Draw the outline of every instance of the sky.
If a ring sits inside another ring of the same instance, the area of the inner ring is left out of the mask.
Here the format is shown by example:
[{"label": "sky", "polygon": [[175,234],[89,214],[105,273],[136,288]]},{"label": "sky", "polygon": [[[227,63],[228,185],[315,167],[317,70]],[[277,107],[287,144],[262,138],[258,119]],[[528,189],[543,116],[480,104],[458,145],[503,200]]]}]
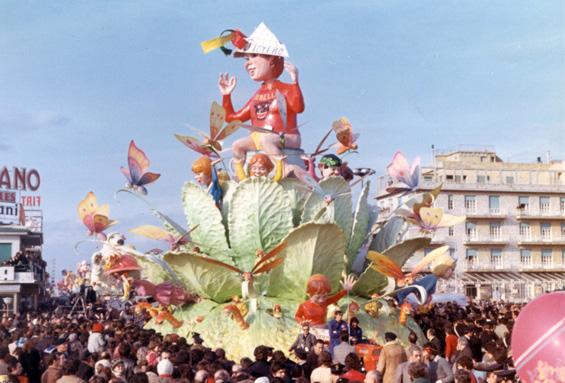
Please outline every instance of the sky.
[{"label": "sky", "polygon": [[[210,103],[221,99],[217,84],[219,73],[229,72],[239,79],[233,97],[235,106],[242,106],[258,87],[243,70],[243,61],[214,52],[204,56],[198,43],[218,35],[223,29],[238,28],[249,35],[262,20],[288,48],[291,60],[298,68],[307,110],[299,116],[304,148],[311,151],[334,120],[346,115],[360,136],[359,153],[347,157],[353,167],[369,166],[381,174],[395,151],[401,149],[410,159],[421,154],[424,164],[431,162],[431,146],[453,150],[464,145],[493,146],[504,161],[532,161],[550,151],[552,158],[565,159],[565,3],[561,1],[334,1],[48,1],[0,1],[0,166],[36,168],[41,175],[41,194],[44,219],[44,259],[58,270],[72,268],[91,251],[85,246],[77,256],[72,248],[77,241],[88,237],[76,213],[76,205],[92,189],[100,202],[111,204],[111,218],[120,221],[114,230],[124,232],[141,224],[158,224],[141,202],[125,194],[114,200],[114,194],[126,181],[118,169],[126,164],[127,149],[131,138],[151,158],[151,169],[163,175],[149,190],[149,200],[162,211],[183,222],[180,188],[191,177],[190,164],[197,156],[175,140],[173,133],[189,134],[189,125],[207,131]],[[127,233],[128,241],[143,249],[157,246]]]}]

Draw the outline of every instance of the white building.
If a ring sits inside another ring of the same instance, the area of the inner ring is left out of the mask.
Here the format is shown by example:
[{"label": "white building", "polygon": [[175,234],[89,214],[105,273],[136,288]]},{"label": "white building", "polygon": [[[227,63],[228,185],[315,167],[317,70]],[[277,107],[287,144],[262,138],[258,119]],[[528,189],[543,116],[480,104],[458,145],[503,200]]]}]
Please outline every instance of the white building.
[{"label": "white building", "polygon": [[[565,288],[565,163],[557,161],[522,163],[503,162],[492,149],[435,152],[435,164],[421,168],[420,191],[430,190],[442,183],[442,192],[434,203],[435,207],[442,207],[447,214],[467,216],[466,223],[450,228],[438,229],[433,238],[432,245],[449,244],[451,256],[458,259],[455,283],[459,291],[476,298],[503,299],[509,301],[527,301],[545,292]],[[398,199],[385,191],[389,181],[387,176],[380,176],[378,184],[378,205],[386,211],[392,211]],[[415,235],[418,231],[410,231],[407,235]],[[414,259],[424,255],[421,251]]]}]

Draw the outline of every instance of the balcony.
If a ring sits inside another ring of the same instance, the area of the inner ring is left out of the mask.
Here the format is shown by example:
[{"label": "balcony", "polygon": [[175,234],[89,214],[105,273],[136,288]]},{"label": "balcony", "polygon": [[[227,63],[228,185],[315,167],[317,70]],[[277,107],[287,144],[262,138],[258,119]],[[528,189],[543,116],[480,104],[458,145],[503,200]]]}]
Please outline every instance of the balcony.
[{"label": "balcony", "polygon": [[465,212],[467,219],[487,219],[502,220],[506,218],[508,214],[508,212],[499,208],[479,209],[473,208],[475,207],[465,208]]},{"label": "balcony", "polygon": [[482,271],[486,272],[507,271],[521,272],[536,271],[555,271],[560,272],[565,271],[565,264],[545,263],[539,263],[507,261],[497,260],[491,259],[492,260],[489,262],[467,261],[463,266],[464,271]]},{"label": "balcony", "polygon": [[30,269],[26,269],[25,271],[19,271],[18,266],[0,266],[0,284],[18,283],[25,284],[32,284],[36,283],[40,280],[39,276],[35,272]]},{"label": "balcony", "polygon": [[509,238],[500,234],[490,234],[492,235],[481,236],[475,233],[469,233],[466,237],[464,241],[464,245],[499,245],[503,246],[509,242]]},{"label": "balcony", "polygon": [[551,209],[545,205],[536,210],[535,210],[530,207],[520,208],[516,209],[516,218],[519,220],[544,220],[565,219],[565,211],[563,210]]},{"label": "balcony", "polygon": [[518,245],[524,246],[529,245],[550,246],[559,245],[557,246],[565,245],[565,236],[534,236],[526,234],[520,236],[518,239]]}]

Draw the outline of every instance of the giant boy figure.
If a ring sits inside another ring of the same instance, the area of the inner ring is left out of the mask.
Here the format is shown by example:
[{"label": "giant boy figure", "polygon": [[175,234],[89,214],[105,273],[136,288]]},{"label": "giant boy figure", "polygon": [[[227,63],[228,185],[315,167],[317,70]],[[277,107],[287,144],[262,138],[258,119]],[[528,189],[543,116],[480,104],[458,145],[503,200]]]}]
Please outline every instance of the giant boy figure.
[{"label": "giant boy figure", "polygon": [[[221,74],[219,80],[219,87],[223,97],[222,104],[226,112],[226,121],[239,120],[243,122],[250,121],[252,126],[262,130],[253,132],[247,137],[236,140],[232,145],[234,164],[236,168],[242,167],[247,151],[261,150],[276,160],[281,157],[283,148],[300,148],[301,139],[297,123],[297,114],[304,112],[304,101],[298,81],[298,72],[295,66],[284,59],[289,56],[286,48],[262,22],[246,40],[245,48],[236,50],[235,57],[245,57],[244,67],[253,81],[261,82],[261,86],[240,111],[235,111],[231,99],[231,94],[236,86],[237,82],[236,78],[227,74]],[[291,79],[291,83],[283,83],[277,79],[286,69]]]}]

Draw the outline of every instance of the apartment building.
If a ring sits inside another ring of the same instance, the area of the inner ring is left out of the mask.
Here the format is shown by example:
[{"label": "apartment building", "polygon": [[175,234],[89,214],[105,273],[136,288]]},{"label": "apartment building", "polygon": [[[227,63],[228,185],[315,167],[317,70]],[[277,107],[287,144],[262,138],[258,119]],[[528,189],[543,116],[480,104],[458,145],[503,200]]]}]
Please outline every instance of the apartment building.
[{"label": "apartment building", "polygon": [[[499,299],[518,302],[528,301],[544,292],[565,288],[565,162],[538,158],[535,162],[527,163],[504,162],[491,147],[469,150],[435,151],[432,166],[422,166],[419,189],[424,192],[442,184],[442,192],[434,203],[435,207],[442,207],[447,214],[467,216],[465,223],[451,228],[439,228],[432,238],[432,245],[449,244],[451,256],[457,259],[456,278],[451,282],[451,287],[473,298]],[[378,205],[386,212],[391,212],[399,202],[399,197],[385,192],[390,181],[386,175],[378,178]],[[422,257],[429,248],[413,257],[412,263]],[[408,236],[419,235],[417,230],[412,229],[407,232]]]}]

